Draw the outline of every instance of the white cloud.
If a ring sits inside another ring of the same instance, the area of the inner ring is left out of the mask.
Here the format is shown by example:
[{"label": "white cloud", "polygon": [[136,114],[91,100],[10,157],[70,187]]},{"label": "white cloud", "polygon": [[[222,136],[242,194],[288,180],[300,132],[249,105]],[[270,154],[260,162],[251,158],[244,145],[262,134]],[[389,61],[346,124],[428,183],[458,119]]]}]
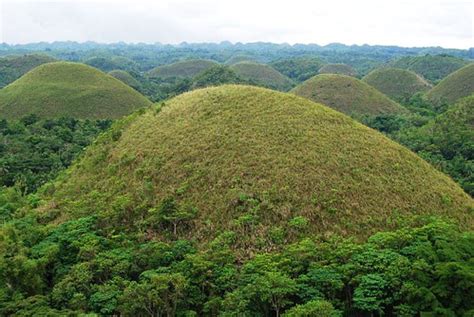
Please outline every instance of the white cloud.
[{"label": "white cloud", "polygon": [[271,0],[242,0],[229,2],[220,0],[129,0],[99,0],[58,0],[54,1],[10,0],[1,0],[3,4],[0,14],[0,41],[12,43],[64,40],[110,42],[147,42],[178,43],[183,41],[192,42],[217,42],[225,40],[245,42],[257,41],[326,44],[332,42],[340,42],[348,44],[375,44],[413,46],[437,46],[466,48],[474,45],[473,26],[474,1],[458,0],[361,0],[357,1],[345,0],[320,1],[296,0],[289,1]]}]

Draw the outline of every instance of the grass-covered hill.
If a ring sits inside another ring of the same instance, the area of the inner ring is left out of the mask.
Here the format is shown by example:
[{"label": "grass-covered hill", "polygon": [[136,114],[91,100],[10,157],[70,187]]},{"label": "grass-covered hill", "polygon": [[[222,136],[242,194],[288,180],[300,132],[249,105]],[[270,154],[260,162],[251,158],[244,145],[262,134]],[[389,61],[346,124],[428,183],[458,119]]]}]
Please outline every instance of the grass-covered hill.
[{"label": "grass-covered hill", "polygon": [[65,116],[80,119],[95,119],[118,118],[131,113],[135,110],[152,104],[149,100],[132,88],[120,81],[94,68],[83,64],[64,62],[57,62],[44,64],[32,70],[13,83],[0,90],[0,118],[13,119],[18,119],[28,115],[34,114],[41,118],[55,118]]},{"label": "grass-covered hill", "polygon": [[297,82],[301,82],[310,78],[317,74],[322,66],[326,64],[324,61],[317,57],[297,57],[299,58],[285,59],[276,61],[271,63],[271,66],[280,72],[293,80]]},{"label": "grass-covered hill", "polygon": [[202,88],[206,87],[215,86],[219,86],[225,84],[242,84],[247,82],[236,74],[237,73],[228,66],[220,65],[216,65],[202,72],[193,78],[190,89]]},{"label": "grass-covered hill", "polygon": [[234,55],[225,61],[226,66],[227,65],[231,65],[242,62],[258,62],[258,61],[255,57],[248,55],[240,54],[236,54],[238,55]]},{"label": "grass-covered hill", "polygon": [[440,82],[427,93],[427,99],[437,108],[454,103],[461,98],[466,97],[474,93],[474,62],[456,71],[448,76]]},{"label": "grass-covered hill", "polygon": [[274,89],[283,91],[287,91],[292,88],[293,82],[287,77],[268,65],[251,62],[241,62],[231,66],[231,69],[235,71],[237,75],[246,80],[254,82],[255,84]]},{"label": "grass-covered hill", "polygon": [[197,59],[193,59],[191,60],[186,60],[167,65],[159,66],[149,71],[148,75],[153,78],[160,78],[164,79],[173,78],[191,78],[213,66],[219,65],[214,61],[209,60]]},{"label": "grass-covered hill", "polygon": [[394,100],[401,102],[407,102],[414,94],[421,92],[425,92],[431,88],[431,84],[429,83],[416,73],[403,69],[389,67],[377,69],[371,72],[362,79],[362,80],[380,91]]},{"label": "grass-covered hill", "polygon": [[15,56],[9,56],[0,58],[0,88],[1,88],[11,83],[32,69],[42,64],[50,62],[56,61],[56,59],[50,56],[42,54],[27,54],[29,55]]},{"label": "grass-covered hill", "polygon": [[389,114],[406,113],[406,109],[363,81],[349,76],[333,74],[320,74],[306,81],[293,89],[292,92],[297,95],[304,97],[316,102],[321,103],[334,109],[349,115],[372,115]]},{"label": "grass-covered hill", "polygon": [[113,70],[108,73],[108,74],[115,78],[136,89],[140,86],[140,82],[136,79],[129,73],[127,71],[121,70]]},{"label": "grass-covered hill", "polygon": [[304,225],[307,235],[318,233],[328,236],[334,233],[364,237],[379,230],[410,224],[413,216],[431,215],[446,216],[467,228],[473,227],[473,201],[456,183],[410,151],[371,129],[334,110],[297,96],[251,86],[229,85],[197,90],[176,97],[157,107],[133,115],[119,122],[88,149],[81,159],[54,183],[42,189],[44,203],[38,210],[45,218],[56,217],[56,222],[92,215],[114,232],[125,230],[138,230],[154,237],[180,237],[208,241],[229,229],[238,234],[238,245],[248,252],[254,248],[271,250],[274,236],[284,242],[291,238],[291,232]]},{"label": "grass-covered hill", "polygon": [[395,60],[389,64],[393,67],[407,69],[419,74],[424,78],[435,83],[444,78],[451,73],[468,64],[466,60],[460,58],[447,55],[426,55],[422,56],[403,57],[399,59]]},{"label": "grass-covered hill", "polygon": [[350,66],[345,64],[326,64],[319,69],[319,73],[322,74],[337,74],[350,76],[355,77],[357,76],[357,71]]},{"label": "grass-covered hill", "polygon": [[407,146],[438,168],[450,175],[461,184],[464,190],[474,197],[474,94],[462,99],[455,104],[449,107],[447,111],[441,114],[424,126],[403,131],[397,136],[398,141]]}]

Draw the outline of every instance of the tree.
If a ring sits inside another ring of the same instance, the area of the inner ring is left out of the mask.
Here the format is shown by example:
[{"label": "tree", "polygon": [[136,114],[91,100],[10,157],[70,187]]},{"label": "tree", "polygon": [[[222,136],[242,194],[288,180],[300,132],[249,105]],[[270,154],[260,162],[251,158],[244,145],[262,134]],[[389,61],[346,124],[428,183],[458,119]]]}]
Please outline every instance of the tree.
[{"label": "tree", "polygon": [[296,293],[297,289],[295,281],[284,274],[280,272],[268,272],[257,278],[253,286],[257,297],[263,302],[269,303],[275,312],[277,317],[280,315],[282,309],[292,303],[289,299],[290,296]]},{"label": "tree", "polygon": [[171,224],[173,229],[172,230],[174,236],[178,235],[177,234],[177,226],[181,223],[186,222],[195,218],[197,211],[196,209],[190,206],[182,207],[178,206],[174,198],[165,198],[162,202],[158,211],[158,219],[162,222]]},{"label": "tree", "polygon": [[167,316],[168,317],[176,315],[177,307],[179,302],[183,297],[187,282],[185,278],[180,273],[158,273],[154,271],[147,271],[142,273],[140,282],[131,282],[125,289],[122,295],[119,299],[119,309],[122,314],[136,316],[143,315],[147,315],[155,317]]},{"label": "tree", "polygon": [[306,303],[302,305],[298,305],[290,309],[282,315],[285,317],[311,317],[315,316],[322,317],[334,317],[340,314],[335,310],[333,306],[330,302],[323,300],[314,300]]}]

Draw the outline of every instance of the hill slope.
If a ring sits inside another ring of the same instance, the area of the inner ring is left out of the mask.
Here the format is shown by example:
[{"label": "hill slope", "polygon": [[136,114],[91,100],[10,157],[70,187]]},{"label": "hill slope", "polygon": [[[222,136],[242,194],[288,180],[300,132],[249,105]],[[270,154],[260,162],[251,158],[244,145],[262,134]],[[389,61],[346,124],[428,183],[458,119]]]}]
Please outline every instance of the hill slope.
[{"label": "hill slope", "polygon": [[131,74],[126,71],[122,70],[113,70],[108,73],[108,74],[113,77],[134,88],[137,89],[140,85],[139,81],[132,76]]},{"label": "hill slope", "polygon": [[292,90],[292,93],[326,105],[334,109],[349,115],[374,115],[406,112],[407,110],[378,91],[364,82],[355,78],[349,76],[332,74],[322,74],[309,79]]},{"label": "hill slope", "polygon": [[350,76],[354,77],[357,76],[357,72],[350,66],[345,64],[328,64],[323,66],[319,69],[319,73],[322,74],[337,74]]},{"label": "hill slope", "polygon": [[427,99],[437,107],[441,107],[445,104],[452,104],[461,98],[466,97],[474,93],[474,62],[454,72],[444,79],[427,93]]},{"label": "hill slope", "polygon": [[[380,229],[398,226],[400,220],[413,215],[446,215],[471,229],[474,217],[466,211],[473,206],[473,201],[452,180],[406,149],[376,132],[333,110],[296,96],[250,86],[222,86],[185,93],[169,101],[161,110],[151,109],[123,120],[91,146],[80,161],[44,192],[45,204],[39,209],[44,213],[54,213],[63,219],[79,217],[93,213],[116,231],[125,230],[148,223],[156,224],[156,213],[171,213],[189,220],[193,213],[197,217],[186,226],[180,223],[177,229],[181,236],[208,241],[226,230],[235,230],[239,235],[239,243],[262,247],[271,240],[269,234],[276,228],[289,231],[289,222],[296,217],[306,217],[310,232],[326,234],[337,233],[365,236]],[[166,231],[154,230],[152,235],[166,235]]]},{"label": "hill slope", "polygon": [[191,78],[208,69],[211,67],[218,65],[218,63],[214,61],[208,60],[195,59],[191,60],[180,61],[169,65],[165,65],[157,67],[149,71],[149,77],[157,77],[165,79],[170,78]]},{"label": "hill slope", "polygon": [[121,117],[130,113],[137,109],[150,105],[150,101],[133,89],[120,81],[94,68],[83,64],[63,62],[43,64],[29,72],[13,83],[0,90],[0,118],[17,119],[30,114],[35,114],[42,118],[51,118],[65,116],[81,119],[92,119],[115,118]]},{"label": "hill slope", "polygon": [[417,74],[407,70],[395,68],[381,68],[373,71],[364,77],[362,80],[394,100],[401,102],[406,101],[412,97],[415,94],[419,92],[424,92],[430,89],[431,85]]},{"label": "hill slope", "polygon": [[0,88],[4,87],[19,78],[30,70],[42,64],[56,61],[56,59],[47,55],[37,54],[28,54],[30,55],[16,56],[9,56],[0,58]]},{"label": "hill slope", "polygon": [[285,91],[289,90],[292,86],[292,82],[290,79],[273,68],[267,65],[250,62],[241,62],[235,64],[231,66],[231,69],[235,71],[237,75],[246,80],[252,81],[259,85],[278,90]]},{"label": "hill slope", "polygon": [[403,57],[391,62],[390,65],[397,68],[407,69],[419,74],[424,78],[433,82],[437,82],[451,73],[468,64],[468,62],[460,58],[444,55],[426,55],[424,56]]}]

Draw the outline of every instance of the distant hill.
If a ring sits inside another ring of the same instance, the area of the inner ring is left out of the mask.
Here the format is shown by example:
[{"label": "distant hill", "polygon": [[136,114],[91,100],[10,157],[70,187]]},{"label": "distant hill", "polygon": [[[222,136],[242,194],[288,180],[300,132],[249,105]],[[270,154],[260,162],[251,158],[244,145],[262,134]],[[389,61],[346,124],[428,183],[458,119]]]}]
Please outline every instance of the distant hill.
[{"label": "distant hill", "polygon": [[30,70],[42,64],[56,61],[56,59],[50,56],[42,54],[27,54],[29,55],[15,56],[0,57],[0,88],[1,88],[11,83],[23,75]]},{"label": "distant hill", "polygon": [[123,70],[132,70],[138,68],[137,64],[133,61],[125,57],[117,56],[112,56],[110,57],[92,57],[84,61],[85,64],[101,70],[105,72],[109,72],[116,69]]},{"label": "distant hill", "polygon": [[355,77],[357,76],[357,71],[350,66],[345,64],[328,64],[323,66],[319,69],[319,73],[322,74],[337,74],[350,76]]},{"label": "distant hill", "polygon": [[140,87],[140,82],[136,79],[129,73],[127,71],[121,70],[113,70],[108,73],[108,74],[117,79],[123,82],[131,87],[136,89]]},{"label": "distant hill", "polygon": [[249,55],[242,55],[238,54],[231,57],[227,60],[225,62],[226,65],[232,65],[241,62],[258,62],[257,59]]},{"label": "distant hill", "polygon": [[217,62],[209,60],[195,59],[191,60],[180,61],[172,64],[160,66],[155,68],[148,72],[150,77],[157,77],[165,79],[170,78],[191,78],[195,76],[209,68],[218,64]]},{"label": "distant hill", "polygon": [[284,91],[288,91],[293,85],[292,81],[287,77],[276,70],[270,66],[251,62],[241,62],[231,66],[231,69],[236,72],[237,75],[246,80],[252,81],[259,85],[269,88]]},{"label": "distant hill", "polygon": [[401,102],[406,102],[415,94],[421,92],[425,92],[431,88],[431,84],[415,73],[407,70],[396,68],[387,67],[377,69],[365,76],[362,80],[394,100]]},{"label": "distant hill", "polygon": [[128,114],[139,108],[149,106],[151,102],[135,90],[118,80],[94,68],[83,64],[64,62],[56,62],[44,64],[32,70],[13,83],[0,90],[0,118],[17,119],[27,115],[34,114],[42,118],[53,118],[65,116],[69,117],[87,119],[117,118]]},{"label": "distant hill", "polygon": [[314,77],[294,88],[291,92],[295,94],[325,105],[349,115],[375,115],[407,112],[406,109],[363,81],[349,76],[333,74],[322,74]]},{"label": "distant hill", "polygon": [[270,65],[277,70],[288,77],[297,82],[301,82],[310,78],[318,74],[320,68],[327,64],[319,58],[315,57],[298,57],[300,58],[285,59],[272,62]]},{"label": "distant hill", "polygon": [[403,57],[391,62],[390,66],[398,68],[407,69],[419,74],[428,80],[435,83],[446,77],[446,76],[468,64],[466,60],[460,58],[447,55],[425,55],[423,56]]},{"label": "distant hill", "polygon": [[[211,241],[222,232],[233,230],[239,234],[239,245],[247,251],[271,244],[271,232],[276,228],[291,230],[291,220],[298,216],[306,220],[310,234],[336,234],[364,237],[381,229],[407,225],[412,216],[431,215],[446,216],[470,229],[474,224],[468,210],[473,207],[473,201],[457,184],[410,151],[378,133],[331,109],[293,95],[250,86],[222,86],[192,91],[170,100],[161,108],[152,108],[141,114],[136,114],[121,121],[91,146],[77,163],[43,194],[42,214],[52,210],[63,220],[91,215],[104,219],[103,224],[115,230],[138,230],[140,223],[160,210],[178,210],[188,221],[188,225],[178,225],[175,230],[183,237],[201,241]],[[166,237],[167,231],[160,230],[153,232],[157,236]]]},{"label": "distant hill", "polygon": [[466,97],[474,93],[474,62],[456,71],[448,76],[440,82],[427,93],[427,99],[434,104],[435,108],[442,108],[442,106],[452,104],[461,98]]}]

